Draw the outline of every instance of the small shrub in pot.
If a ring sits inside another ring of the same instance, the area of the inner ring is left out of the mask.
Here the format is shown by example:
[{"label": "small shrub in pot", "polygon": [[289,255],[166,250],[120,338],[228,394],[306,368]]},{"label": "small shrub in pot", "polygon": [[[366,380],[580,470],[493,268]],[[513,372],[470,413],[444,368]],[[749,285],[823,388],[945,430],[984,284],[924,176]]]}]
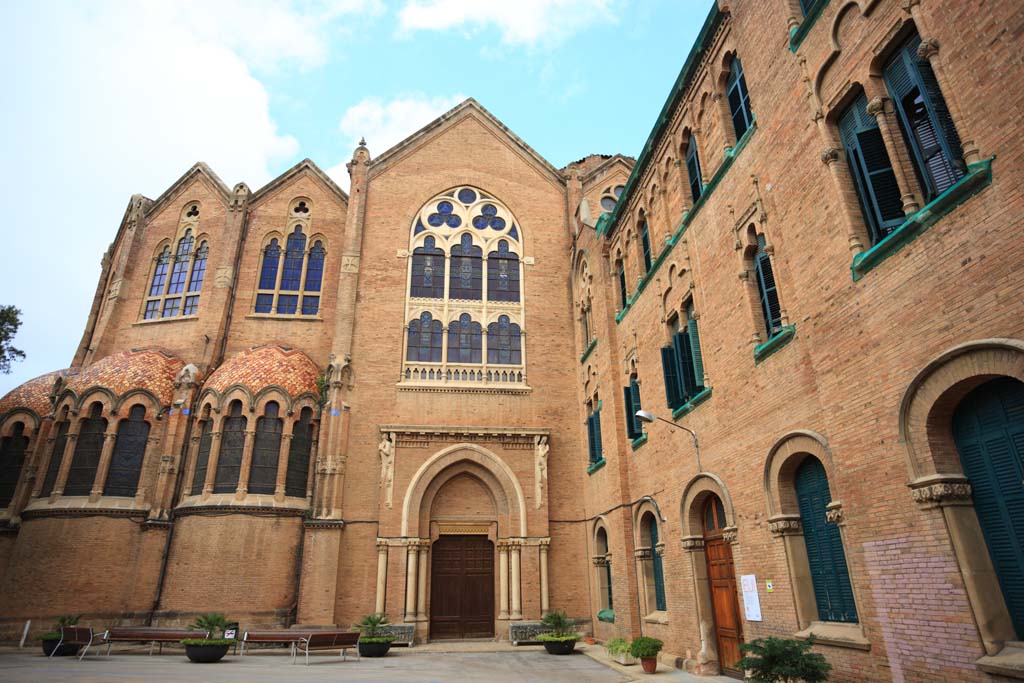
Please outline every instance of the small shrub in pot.
[{"label": "small shrub in pot", "polygon": [[657,664],[657,656],[663,646],[663,642],[658,639],[642,636],[633,640],[630,646],[630,654],[640,660],[644,671],[650,674],[656,672]]},{"label": "small shrub in pot", "polygon": [[217,662],[225,656],[229,648],[236,643],[235,639],[216,637],[219,633],[221,637],[229,623],[228,618],[222,613],[211,612],[198,615],[188,629],[208,632],[209,637],[203,638],[188,638],[181,641],[186,650],[186,655],[190,661],[198,663],[208,663]]},{"label": "small shrub in pot", "polygon": [[635,665],[637,661],[630,653],[630,644],[625,638],[619,637],[606,642],[605,647],[610,658],[623,665]]},{"label": "small shrub in pot", "polygon": [[381,657],[386,655],[395,639],[393,636],[387,635],[385,627],[389,624],[385,614],[377,613],[364,616],[360,622],[353,624],[353,627],[359,630],[361,635],[358,644],[359,656],[374,657]]},{"label": "small shrub in pot", "polygon": [[831,666],[820,653],[809,652],[814,642],[813,637],[805,641],[769,637],[742,644],[741,649],[745,656],[738,662],[737,666],[749,672],[746,680],[752,683],[820,683],[828,680]]},{"label": "small shrub in pot", "polygon": [[573,653],[576,642],[582,637],[579,633],[575,632],[575,622],[562,611],[553,611],[543,616],[541,623],[549,631],[538,636],[537,640],[542,643],[549,654],[567,655]]},{"label": "small shrub in pot", "polygon": [[77,625],[81,615],[60,615],[51,630],[39,636],[44,656],[72,656],[78,653],[80,646],[68,644],[58,644],[61,638],[61,628],[67,626],[73,626]]}]

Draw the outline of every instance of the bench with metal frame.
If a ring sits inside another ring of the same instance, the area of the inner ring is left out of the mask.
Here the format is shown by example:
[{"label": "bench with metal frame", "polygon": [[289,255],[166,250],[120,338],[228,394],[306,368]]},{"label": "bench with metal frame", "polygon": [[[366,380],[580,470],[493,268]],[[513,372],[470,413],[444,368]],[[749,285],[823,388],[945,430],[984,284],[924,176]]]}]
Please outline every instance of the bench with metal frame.
[{"label": "bench with metal frame", "polygon": [[310,632],[302,632],[283,630],[249,630],[244,632],[241,642],[240,656],[244,656],[247,647],[255,644],[266,645],[287,645],[289,649],[289,654],[293,656],[296,644],[303,637],[308,636]]},{"label": "bench with metal frame", "polygon": [[358,652],[358,643],[361,633],[350,631],[323,631],[319,632],[308,632],[302,635],[296,643],[292,655],[292,663],[294,663],[296,654],[305,653],[305,664],[309,665],[309,651],[314,650],[327,650],[340,649],[340,655],[345,662],[347,650],[356,648],[357,659],[361,659]]},{"label": "bench with metal frame", "polygon": [[153,646],[158,645],[158,654],[162,654],[162,644],[176,642],[189,638],[210,638],[210,631],[192,630],[181,628],[151,627],[130,627],[115,627],[107,629],[102,636],[107,645],[106,655],[109,656],[112,642],[141,642],[150,644],[149,654],[152,655]]},{"label": "bench with metal frame", "polygon": [[60,629],[60,639],[49,657],[53,657],[60,649],[62,645],[73,645],[85,648],[79,656],[79,662],[83,658],[94,641],[95,635],[91,627],[71,626],[62,626]]}]

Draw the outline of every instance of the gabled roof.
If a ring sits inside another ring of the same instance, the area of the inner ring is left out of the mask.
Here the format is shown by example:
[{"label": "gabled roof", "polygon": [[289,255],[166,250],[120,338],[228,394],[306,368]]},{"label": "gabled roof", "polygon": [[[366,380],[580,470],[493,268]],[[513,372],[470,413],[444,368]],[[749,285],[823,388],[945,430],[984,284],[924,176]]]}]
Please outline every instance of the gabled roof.
[{"label": "gabled roof", "polygon": [[610,157],[581,177],[581,181],[584,186],[605,175],[616,165],[623,165],[627,173],[633,169],[636,163],[635,159],[620,154],[616,154]]},{"label": "gabled roof", "polygon": [[220,194],[225,203],[230,202],[230,191],[226,184],[202,161],[195,164],[153,202],[147,209],[147,214],[155,214],[176,197],[190,184],[197,178],[206,180],[209,185]]},{"label": "gabled roof", "polygon": [[371,161],[369,172],[371,176],[375,174],[375,168],[379,169],[400,158],[420,143],[465,117],[475,115],[501,132],[528,158],[546,171],[560,184],[566,183],[561,172],[473,98],[469,97],[464,101],[381,154]]},{"label": "gabled roof", "polygon": [[322,182],[327,190],[336,195],[340,202],[348,203],[348,195],[332,179],[309,158],[305,158],[291,168],[272,180],[252,194],[250,201],[250,205],[256,204],[303,173],[309,173]]}]

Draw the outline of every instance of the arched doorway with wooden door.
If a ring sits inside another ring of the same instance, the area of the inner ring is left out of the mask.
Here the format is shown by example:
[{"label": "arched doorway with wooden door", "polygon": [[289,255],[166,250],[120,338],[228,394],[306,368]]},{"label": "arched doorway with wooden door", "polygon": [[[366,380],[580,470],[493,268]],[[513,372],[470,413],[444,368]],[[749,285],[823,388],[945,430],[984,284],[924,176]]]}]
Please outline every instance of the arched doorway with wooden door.
[{"label": "arched doorway with wooden door", "polygon": [[708,581],[710,590],[716,643],[722,673],[742,679],[743,673],[736,664],[742,657],[740,645],[743,641],[742,626],[737,597],[737,589],[731,544],[725,538],[725,530],[728,526],[722,501],[716,494],[709,493],[703,505],[703,535]]}]

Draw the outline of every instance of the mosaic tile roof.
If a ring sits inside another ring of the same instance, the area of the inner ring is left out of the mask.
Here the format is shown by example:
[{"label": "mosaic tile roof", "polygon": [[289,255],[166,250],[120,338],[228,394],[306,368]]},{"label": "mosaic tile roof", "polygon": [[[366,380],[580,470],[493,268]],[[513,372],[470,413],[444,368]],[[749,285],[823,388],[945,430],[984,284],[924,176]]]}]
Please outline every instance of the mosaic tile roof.
[{"label": "mosaic tile roof", "polygon": [[285,347],[275,346],[257,346],[243,351],[231,357],[211,374],[204,388],[212,388],[220,394],[233,385],[243,385],[255,394],[270,385],[277,385],[284,389],[290,396],[294,397],[305,392],[317,394],[317,381],[321,373],[319,368],[301,351]]},{"label": "mosaic tile roof", "polygon": [[57,377],[68,371],[62,370],[48,373],[30,380],[13,389],[0,399],[0,416],[16,408],[28,408],[40,416],[48,415],[51,411],[49,396]]},{"label": "mosaic tile roof", "polygon": [[132,350],[108,356],[89,366],[77,374],[68,377],[65,386],[81,397],[85,391],[97,386],[106,388],[116,396],[121,396],[132,390],[143,389],[152,393],[164,405],[170,404],[173,398],[175,377],[185,364],[179,359],[156,350]]}]

